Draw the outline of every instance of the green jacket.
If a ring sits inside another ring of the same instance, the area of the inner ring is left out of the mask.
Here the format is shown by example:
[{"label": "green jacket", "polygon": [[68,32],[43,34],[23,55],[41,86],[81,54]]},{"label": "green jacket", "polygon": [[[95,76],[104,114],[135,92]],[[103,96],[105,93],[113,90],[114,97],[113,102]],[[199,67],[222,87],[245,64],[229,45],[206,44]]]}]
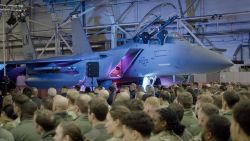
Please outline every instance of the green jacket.
[{"label": "green jacket", "polygon": [[26,120],[22,120],[20,124],[15,128],[11,130],[12,133],[14,137],[15,141],[36,141],[41,139],[41,136],[37,134],[34,123],[32,119],[24,119]]},{"label": "green jacket", "polygon": [[191,108],[189,109],[184,109],[184,114],[183,118],[181,122],[192,135],[195,136],[199,134],[201,130],[198,124],[198,121],[193,112]]},{"label": "green jacket", "polygon": [[6,141],[14,141],[14,138],[12,134],[8,131],[0,127],[0,139]]},{"label": "green jacket", "polygon": [[56,122],[56,125],[58,125],[63,121],[73,121],[72,117],[65,111],[65,112],[56,113],[54,114]]},{"label": "green jacket", "polygon": [[92,128],[89,132],[85,134],[86,139],[90,140],[91,141],[104,141],[112,137],[108,134],[104,123],[100,123],[95,126],[93,127]]},{"label": "green jacket", "polygon": [[74,123],[79,126],[83,135],[90,131],[91,129],[91,125],[89,121],[87,116],[85,115],[81,115],[79,116],[75,119]]},{"label": "green jacket", "polygon": [[51,131],[45,132],[42,136],[42,137],[41,141],[54,141],[53,138],[55,134],[55,131],[53,130]]}]

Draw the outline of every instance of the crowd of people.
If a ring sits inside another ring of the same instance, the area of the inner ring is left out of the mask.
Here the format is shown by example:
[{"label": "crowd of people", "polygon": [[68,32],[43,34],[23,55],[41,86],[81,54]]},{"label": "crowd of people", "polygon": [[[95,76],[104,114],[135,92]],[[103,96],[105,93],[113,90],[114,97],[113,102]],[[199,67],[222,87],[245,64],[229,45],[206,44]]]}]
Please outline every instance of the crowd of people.
[{"label": "crowd of people", "polygon": [[73,89],[63,88],[60,91],[54,88],[49,88],[47,97],[41,99],[38,95],[38,90],[35,88],[25,88],[22,90],[12,90],[2,98],[1,104],[0,133],[0,141],[250,141],[250,103],[250,86],[246,85],[230,83],[221,83],[201,84],[194,82],[195,83],[173,85],[169,87],[148,85],[145,90],[140,86],[132,83],[128,86],[123,86],[117,87],[113,84],[107,89],[100,87],[96,87],[93,92],[87,87],[84,91],[80,91],[79,86]]}]

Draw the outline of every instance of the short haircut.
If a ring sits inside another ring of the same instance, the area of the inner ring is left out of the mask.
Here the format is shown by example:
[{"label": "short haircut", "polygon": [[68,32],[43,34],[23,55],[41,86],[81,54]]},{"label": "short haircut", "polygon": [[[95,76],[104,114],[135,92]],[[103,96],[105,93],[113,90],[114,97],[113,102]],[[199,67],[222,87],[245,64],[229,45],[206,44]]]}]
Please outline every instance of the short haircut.
[{"label": "short haircut", "polygon": [[32,118],[34,114],[37,109],[37,105],[33,102],[32,101],[28,101],[24,103],[20,106],[21,112],[21,119],[30,118]]},{"label": "short haircut", "polygon": [[93,113],[95,115],[96,119],[98,119],[100,121],[104,121],[106,118],[108,111],[109,107],[108,109],[108,104],[106,100],[102,98],[98,97],[93,99],[92,99],[89,104],[89,113]]},{"label": "short haircut", "polygon": [[157,108],[160,107],[160,100],[156,97],[152,96],[152,97],[147,98],[145,102],[144,101],[144,105],[149,105]]},{"label": "short haircut", "polygon": [[201,111],[207,115],[207,116],[218,115],[219,115],[219,109],[214,105],[210,103],[203,103],[201,106]]},{"label": "short haircut", "polygon": [[37,112],[36,110],[35,117],[35,122],[39,125],[47,132],[53,130],[54,130],[54,129],[56,126],[56,122],[53,112],[48,110],[38,110]]},{"label": "short haircut", "polygon": [[222,96],[220,95],[214,95],[212,96],[213,100],[213,104],[219,108],[220,110],[222,107]]},{"label": "short haircut", "polygon": [[233,117],[235,121],[239,124],[241,129],[249,136],[250,136],[250,119],[249,121],[250,113],[250,100],[244,100],[236,104],[234,108],[233,109]]},{"label": "short haircut", "polygon": [[235,92],[236,91],[227,91],[223,93],[223,98],[224,100],[227,104],[230,109],[233,108],[234,105],[238,102],[239,102],[240,98],[239,97]]},{"label": "short haircut", "polygon": [[128,102],[127,107],[132,111],[143,111],[144,108],[143,103],[141,100],[137,99],[133,99],[129,101]]},{"label": "short haircut", "polygon": [[230,121],[226,118],[222,116],[216,115],[212,115],[214,116],[211,116],[206,124],[206,128],[210,131],[215,139],[215,140],[220,141],[228,141],[230,137]]},{"label": "short haircut", "polygon": [[87,114],[88,112],[88,106],[91,99],[92,98],[88,95],[84,94],[85,95],[80,95],[76,100],[75,104],[77,105],[81,112],[82,113],[83,113]]},{"label": "short haircut", "polygon": [[113,106],[110,110],[110,114],[114,121],[115,120],[120,120],[121,121],[123,116],[130,112],[130,110],[124,106],[120,106],[122,105],[118,106]]},{"label": "short haircut", "polygon": [[17,116],[15,112],[14,113],[14,108],[12,104],[7,104],[9,105],[4,106],[2,110],[2,112],[4,112],[7,117],[14,120],[18,117]]},{"label": "short haircut", "polygon": [[181,121],[184,115],[184,109],[182,105],[177,103],[172,103],[169,105],[169,109],[170,108],[175,111],[178,117],[179,121]]},{"label": "short haircut", "polygon": [[74,104],[76,99],[78,98],[79,94],[79,92],[77,90],[73,89],[69,89],[67,92],[67,97],[72,104]]},{"label": "short haircut", "polygon": [[210,95],[206,94],[201,94],[203,95],[199,95],[197,98],[197,102],[204,103],[213,103],[213,99]]},{"label": "short haircut", "polygon": [[178,102],[181,104],[183,104],[181,105],[185,108],[191,108],[193,103],[193,99],[192,95],[188,92],[183,92],[179,94],[177,98]]},{"label": "short haircut", "polygon": [[170,94],[167,90],[163,90],[159,92],[161,93],[160,94],[159,98],[162,98],[162,100],[167,101],[169,102],[170,100],[171,95]]},{"label": "short haircut", "polygon": [[249,92],[246,90],[242,90],[237,93],[239,95],[240,99],[250,99],[250,92]]},{"label": "short haircut", "polygon": [[81,132],[80,128],[74,123],[72,122],[63,122],[60,124],[58,125],[62,128],[63,132],[62,130],[63,134],[62,132],[63,136],[64,136],[68,135],[72,141],[83,141],[84,139],[81,133]]},{"label": "short haircut", "polygon": [[158,112],[160,116],[160,120],[166,122],[166,125],[165,130],[169,131],[173,131],[176,134],[180,136],[183,134],[185,127],[186,126],[181,125],[177,114],[174,110],[168,107],[169,108],[162,108],[157,110],[157,112]]},{"label": "short haircut", "polygon": [[129,113],[125,115],[122,119],[122,124],[126,126],[128,128],[132,130],[135,130],[140,133],[143,137],[148,137],[146,138],[150,137],[152,130],[153,132],[154,125],[152,119],[145,113],[141,111],[136,111]]},{"label": "short haircut", "polygon": [[42,104],[44,108],[44,109],[51,110],[52,112],[53,102],[53,98],[49,97],[42,99]]},{"label": "short haircut", "polygon": [[31,98],[31,97],[33,94],[33,90],[31,88],[27,87],[26,86],[23,90],[23,94],[30,98]]},{"label": "short haircut", "polygon": [[26,95],[21,94],[17,94],[13,96],[13,100],[15,104],[19,107],[24,103],[30,100]]}]

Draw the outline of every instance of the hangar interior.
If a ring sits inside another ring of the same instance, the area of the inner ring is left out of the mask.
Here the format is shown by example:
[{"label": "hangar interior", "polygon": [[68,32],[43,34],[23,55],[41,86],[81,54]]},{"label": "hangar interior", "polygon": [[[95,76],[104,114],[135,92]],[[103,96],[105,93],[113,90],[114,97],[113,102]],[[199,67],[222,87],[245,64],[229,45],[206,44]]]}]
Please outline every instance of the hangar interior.
[{"label": "hangar interior", "polygon": [[[83,0],[27,0],[23,1],[15,0],[1,0],[1,7],[0,46],[0,52],[1,60],[11,61],[25,59],[25,53],[32,51],[23,49],[24,42],[31,39],[37,58],[43,58],[71,54],[70,47],[72,44],[70,23],[61,24],[70,19],[69,14],[77,10],[83,12],[81,15],[82,28],[86,30],[91,45],[94,51],[99,51],[108,50],[131,41],[140,26],[148,22],[147,20],[158,15],[162,17],[167,18],[174,14],[178,14],[179,19],[165,28],[169,31],[176,32],[181,34],[192,43],[200,44],[203,47],[208,48],[223,54],[235,62],[234,66],[221,72],[209,74],[199,74],[192,77],[193,81],[204,82],[216,81],[227,82],[236,82],[249,83],[250,79],[250,8],[250,0],[242,0],[238,1],[232,0],[143,0]],[[24,25],[20,17],[27,19]],[[29,30],[26,30],[26,24]]]}]

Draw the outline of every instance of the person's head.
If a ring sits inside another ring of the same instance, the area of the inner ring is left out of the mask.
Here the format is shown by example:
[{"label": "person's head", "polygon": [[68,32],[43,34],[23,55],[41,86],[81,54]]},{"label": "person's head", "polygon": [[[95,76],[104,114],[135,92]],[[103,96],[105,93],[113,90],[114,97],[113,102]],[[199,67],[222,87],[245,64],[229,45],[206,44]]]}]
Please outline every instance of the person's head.
[{"label": "person's head", "polygon": [[111,93],[109,94],[114,93],[115,93],[116,89],[116,87],[112,85],[110,87],[109,85],[108,91]]},{"label": "person's head", "polygon": [[56,112],[62,112],[66,111],[66,110],[68,107],[68,99],[60,95],[56,95],[53,99],[53,111]]},{"label": "person's head", "polygon": [[198,117],[198,112],[200,109],[202,104],[207,103],[213,103],[213,97],[212,99],[211,95],[205,94],[201,94],[203,95],[199,95],[197,98],[197,101],[195,107],[195,113]]},{"label": "person's head", "polygon": [[91,88],[90,87],[86,87],[84,92],[87,93],[91,92]]},{"label": "person's head", "polygon": [[203,104],[202,104],[200,109],[198,113],[198,120],[199,126],[204,127],[207,122],[212,115],[219,115],[219,109],[214,105],[210,103],[205,103]]},{"label": "person's head", "polygon": [[55,129],[56,125],[55,117],[54,116],[53,112],[45,109],[44,110],[40,110],[36,111],[34,118],[34,119],[36,126],[36,130],[38,134],[43,135],[44,133]]},{"label": "person's head", "polygon": [[54,88],[49,88],[48,91],[48,96],[53,98],[53,97],[57,95],[57,90]]},{"label": "person's head", "polygon": [[130,112],[129,109],[124,106],[113,106],[107,115],[107,121],[105,127],[106,125],[107,133],[113,135],[116,131],[120,131],[120,133],[122,129],[122,125],[121,121],[123,116]]},{"label": "person's head", "polygon": [[51,97],[47,97],[47,98],[42,99],[41,109],[46,109],[52,111],[53,109],[53,99]]},{"label": "person's head", "polygon": [[88,113],[88,117],[89,121],[93,124],[97,122],[105,121],[108,111],[109,107],[108,109],[108,104],[106,100],[100,97],[95,97],[97,98],[91,99],[90,103],[89,101]]},{"label": "person's head", "polygon": [[151,85],[147,85],[146,87],[146,91],[145,89],[147,95],[151,95],[154,96],[155,94],[155,90],[153,86]]},{"label": "person's head", "polygon": [[26,86],[23,90],[23,94],[30,98],[31,98],[31,97],[33,94],[33,92],[31,88],[27,87]]},{"label": "person's head", "polygon": [[212,96],[213,100],[213,104],[219,108],[220,109],[222,109],[222,96],[220,95],[214,95]]},{"label": "person's head", "polygon": [[79,113],[86,114],[87,116],[88,112],[88,106],[91,99],[92,98],[88,95],[84,94],[85,95],[80,95],[76,100],[75,104],[78,110],[77,110]]},{"label": "person's head", "polygon": [[21,117],[20,115],[21,120],[26,119],[33,118],[34,114],[37,109],[37,105],[33,102],[32,101],[28,101],[26,102],[22,104],[21,104],[20,108],[21,112]]},{"label": "person's head", "polygon": [[227,91],[223,93],[222,100],[223,108],[224,110],[228,109],[232,109],[235,104],[240,100],[239,96],[237,95],[235,91]]},{"label": "person's head", "polygon": [[121,92],[116,95],[115,102],[126,101],[130,99],[129,93],[126,91],[122,92]]},{"label": "person's head", "polygon": [[9,105],[5,105],[2,110],[1,117],[6,117],[10,119],[15,120],[17,117],[16,113],[14,112],[14,108],[12,104],[7,104]]},{"label": "person's head", "polygon": [[2,107],[6,107],[4,106],[9,105],[13,104],[12,96],[10,95],[6,95],[3,99],[2,103]]},{"label": "person's head", "polygon": [[146,113],[150,113],[151,110],[154,110],[160,108],[161,104],[160,106],[160,100],[156,97],[152,97],[154,96],[147,98],[145,102],[144,103],[144,112]]},{"label": "person's head", "polygon": [[99,96],[107,100],[109,96],[109,92],[106,90],[104,89],[99,91]]},{"label": "person's head", "polygon": [[233,141],[239,141],[239,139],[241,139],[250,140],[250,119],[249,121],[250,113],[250,101],[248,100],[244,100],[246,101],[242,101],[236,104],[233,109],[233,117],[231,123],[231,136]]},{"label": "person's head", "polygon": [[169,105],[169,109],[170,108],[175,111],[178,117],[179,121],[182,121],[182,119],[184,115],[184,109],[182,105],[178,103],[172,103]]},{"label": "person's head", "polygon": [[73,89],[69,89],[67,92],[67,97],[69,100],[69,104],[72,105],[74,104],[76,99],[78,98],[79,94],[79,92],[77,90]]},{"label": "person's head", "polygon": [[132,111],[143,111],[144,108],[143,103],[141,100],[137,99],[132,99],[128,101],[127,107]]},{"label": "person's head", "polygon": [[129,87],[130,92],[131,91],[135,91],[137,87],[138,86],[134,83],[131,83]]},{"label": "person's head", "polygon": [[75,124],[72,122],[64,122],[60,124],[59,124],[56,129],[55,132],[54,141],[83,141],[84,139],[81,133],[81,131],[79,127]]},{"label": "person's head", "polygon": [[150,138],[151,132],[153,131],[154,125],[152,119],[145,113],[141,111],[134,111],[136,112],[131,112],[122,117],[123,130],[122,128],[124,136],[123,137],[123,141],[131,141],[144,140]]},{"label": "person's head", "polygon": [[203,141],[228,141],[230,137],[230,121],[226,118],[222,116],[216,115],[212,115],[214,116],[211,116],[205,125],[203,129],[201,134],[202,140]]},{"label": "person's head", "polygon": [[193,103],[193,99],[192,95],[188,92],[184,92],[180,93],[177,97],[178,102],[185,108],[191,108]]},{"label": "person's head", "polygon": [[237,93],[239,95],[240,99],[241,100],[250,99],[250,92],[246,90],[242,90]]},{"label": "person's head", "polygon": [[167,131],[172,131],[176,134],[181,136],[184,131],[184,126],[180,124],[177,113],[172,109],[168,107],[169,108],[162,108],[155,111],[153,111],[153,113],[151,115],[152,118],[154,123],[154,133],[157,134],[161,132],[166,130]]},{"label": "person's head", "polygon": [[26,102],[30,100],[29,99],[26,95],[18,94],[13,96],[13,101],[14,111],[20,118],[21,114],[21,105]]},{"label": "person's head", "polygon": [[142,98],[145,93],[146,92],[141,91],[137,91],[135,96],[135,100],[136,99],[142,100]]},{"label": "person's head", "polygon": [[79,93],[81,89],[81,86],[79,85],[75,85],[75,91],[76,89]]}]

